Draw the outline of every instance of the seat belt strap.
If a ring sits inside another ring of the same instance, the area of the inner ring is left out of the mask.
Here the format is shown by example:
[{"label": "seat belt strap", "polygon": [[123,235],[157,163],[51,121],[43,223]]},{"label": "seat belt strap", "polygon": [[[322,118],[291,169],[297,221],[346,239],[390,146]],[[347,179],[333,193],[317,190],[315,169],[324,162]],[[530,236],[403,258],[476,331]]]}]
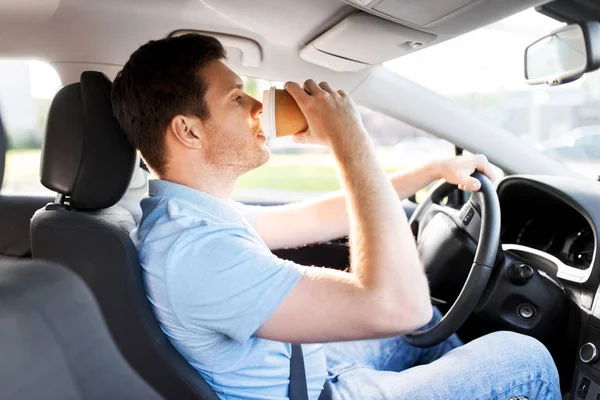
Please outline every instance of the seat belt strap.
[{"label": "seat belt strap", "polygon": [[309,400],[308,396],[306,375],[302,348],[300,344],[291,344],[292,349],[290,363],[290,373],[289,396],[290,400]]},{"label": "seat belt strap", "polygon": [[[292,350],[290,362],[290,373],[289,396],[289,400],[309,400],[307,386],[307,382],[302,348],[300,344],[291,344]],[[324,387],[318,399],[319,400],[331,400],[331,389],[327,380],[326,381]]]}]

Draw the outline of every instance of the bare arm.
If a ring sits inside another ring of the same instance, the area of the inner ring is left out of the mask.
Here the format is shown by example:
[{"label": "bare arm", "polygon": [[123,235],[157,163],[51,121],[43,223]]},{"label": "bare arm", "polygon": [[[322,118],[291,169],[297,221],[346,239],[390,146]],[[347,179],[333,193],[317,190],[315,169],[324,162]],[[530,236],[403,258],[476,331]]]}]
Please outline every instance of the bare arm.
[{"label": "bare arm", "polygon": [[[323,242],[346,236],[349,232],[349,219],[346,194],[342,189],[314,200],[273,207],[256,207],[257,231],[269,248],[274,249],[300,246],[311,243]],[[470,174],[477,169],[491,176],[491,168],[485,157],[480,155],[471,157],[459,157],[431,162],[422,166],[401,171],[388,175],[397,195],[400,200],[411,196],[421,189],[438,179],[445,178],[453,183],[460,184],[467,190],[473,190]],[[399,201],[396,207],[401,208]]]},{"label": "bare arm", "polygon": [[350,223],[351,273],[319,268],[308,268],[304,276],[256,334],[261,337],[280,341],[303,342],[318,342],[398,335],[411,331],[427,323],[432,315],[428,286],[404,212],[398,205],[397,193],[376,159],[372,144],[360,120],[357,109],[350,98],[344,92],[335,92],[324,82],[320,87],[310,80],[305,83],[310,96],[296,84],[286,84],[286,88],[298,103],[308,119],[310,129],[301,140],[330,145],[337,160],[343,185],[347,193],[348,212]]}]

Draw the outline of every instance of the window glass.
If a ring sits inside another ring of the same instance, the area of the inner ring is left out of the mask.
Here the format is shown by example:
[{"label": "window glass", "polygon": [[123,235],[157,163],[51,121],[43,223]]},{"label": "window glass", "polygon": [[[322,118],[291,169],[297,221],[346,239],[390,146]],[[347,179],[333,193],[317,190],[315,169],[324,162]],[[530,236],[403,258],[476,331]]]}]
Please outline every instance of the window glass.
[{"label": "window glass", "polygon": [[8,150],[6,156],[6,165],[2,190],[2,194],[52,194],[52,192],[42,186],[39,177],[39,170],[41,149],[47,115],[52,98],[61,85],[60,79],[55,71],[49,64],[38,61],[18,60],[0,60],[0,111],[5,129],[8,137]]},{"label": "window glass", "polygon": [[[238,181],[234,195],[237,200],[253,202],[283,202],[294,201],[317,196],[326,192],[339,189],[340,185],[336,170],[334,157],[328,148],[316,145],[296,144],[291,137],[268,139],[267,144],[271,151],[271,158],[268,163],[242,176]],[[388,172],[398,171],[405,168],[419,165],[437,158],[449,157],[454,154],[454,145],[427,133],[408,124],[367,108],[360,107],[362,120],[374,143],[379,161]],[[282,83],[250,78],[245,78],[246,91],[255,98],[262,99],[262,90],[268,89],[272,85],[282,88]]]},{"label": "window glass", "polygon": [[383,64],[386,68],[463,105],[537,148],[542,152],[561,161],[567,166],[585,176],[596,179],[600,171],[600,131],[600,115],[597,111],[600,104],[600,71],[588,73],[576,81],[559,86],[527,85],[524,76],[524,49],[537,39],[564,25],[560,22],[537,12],[532,8],[480,29]]},{"label": "window glass", "polygon": [[[60,79],[50,65],[37,61],[10,61],[0,60],[0,109],[9,140],[2,194],[53,194],[39,183],[39,169],[41,148],[47,114],[52,98],[61,85]],[[283,202],[301,200],[339,189],[340,185],[335,166],[335,160],[330,150],[322,146],[297,144],[288,137],[271,139],[267,142],[272,154],[270,161],[265,165],[246,174],[239,179],[234,195],[237,200],[256,202]],[[391,172],[418,165],[437,158],[448,157],[454,155],[454,148],[452,144],[405,123],[364,107],[359,107],[365,128],[371,135],[379,159],[386,171]],[[260,100],[262,92],[272,86],[282,88],[284,83],[244,77],[247,92]]]}]

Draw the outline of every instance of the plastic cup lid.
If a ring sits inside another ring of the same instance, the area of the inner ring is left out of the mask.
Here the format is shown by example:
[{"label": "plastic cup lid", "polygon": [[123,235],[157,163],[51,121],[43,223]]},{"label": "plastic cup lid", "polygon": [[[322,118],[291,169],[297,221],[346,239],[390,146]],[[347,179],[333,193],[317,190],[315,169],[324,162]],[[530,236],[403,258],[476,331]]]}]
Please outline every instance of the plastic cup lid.
[{"label": "plastic cup lid", "polygon": [[263,118],[262,116],[263,124],[263,131],[266,137],[272,138],[276,137],[275,110],[275,87],[271,87],[269,91],[265,91],[263,98]]}]

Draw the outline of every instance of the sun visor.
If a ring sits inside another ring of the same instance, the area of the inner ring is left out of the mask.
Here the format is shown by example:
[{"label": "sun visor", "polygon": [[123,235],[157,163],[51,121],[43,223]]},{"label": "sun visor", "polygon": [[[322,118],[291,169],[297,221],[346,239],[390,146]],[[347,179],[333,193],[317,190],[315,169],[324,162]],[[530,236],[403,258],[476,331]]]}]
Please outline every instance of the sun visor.
[{"label": "sun visor", "polygon": [[433,41],[437,36],[424,32],[403,26],[363,12],[350,15],[314,40],[301,50],[300,55],[304,60],[338,71],[357,71],[372,65],[376,65],[409,53],[416,50]]},{"label": "sun visor", "polygon": [[42,1],[38,0],[0,0],[0,20],[4,23],[22,23],[26,22],[37,23],[47,21],[51,19],[60,5],[60,0],[46,0]]}]

